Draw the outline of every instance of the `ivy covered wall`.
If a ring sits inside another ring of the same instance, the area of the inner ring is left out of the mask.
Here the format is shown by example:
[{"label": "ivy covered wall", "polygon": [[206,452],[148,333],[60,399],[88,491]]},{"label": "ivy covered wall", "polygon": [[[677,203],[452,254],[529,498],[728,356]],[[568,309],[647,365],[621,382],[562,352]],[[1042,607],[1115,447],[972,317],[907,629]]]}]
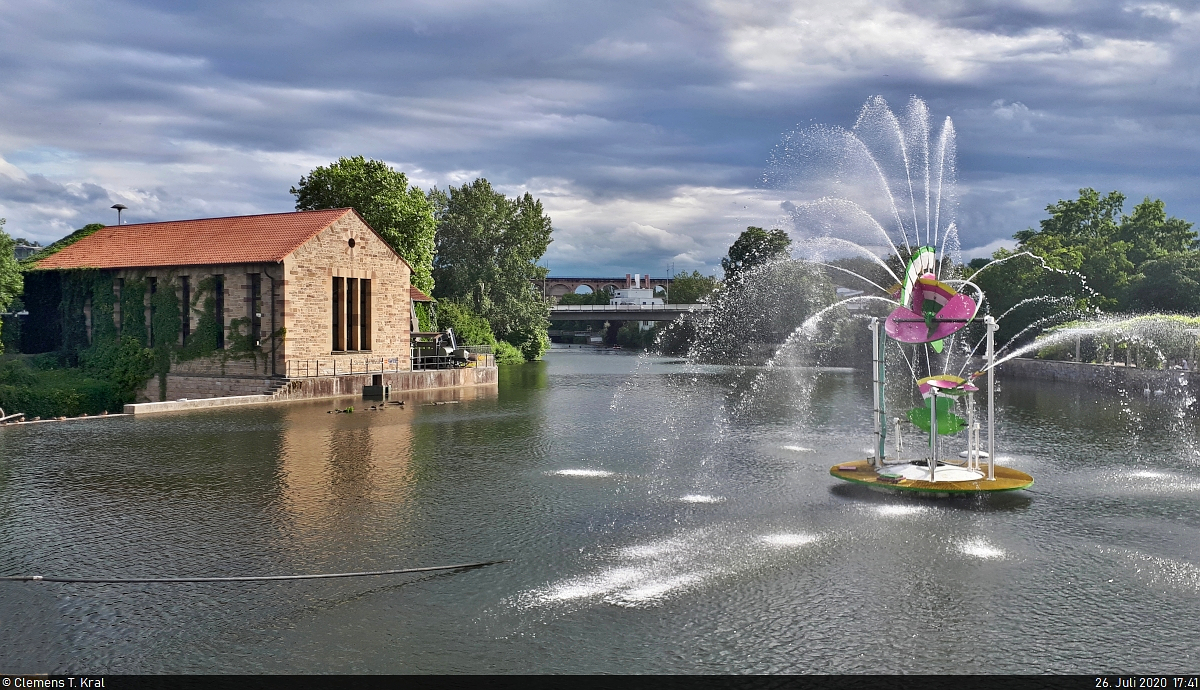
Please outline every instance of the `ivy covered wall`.
[{"label": "ivy covered wall", "polygon": [[[264,351],[283,336],[283,329],[262,339],[251,331],[251,318],[218,318],[216,291],[219,283],[210,275],[193,284],[188,305],[181,304],[179,279],[174,270],[143,272],[79,269],[66,271],[30,271],[26,276],[27,303],[31,312],[22,336],[22,352],[56,353],[65,366],[79,368],[92,376],[115,381],[128,402],[157,374],[159,399],[165,399],[167,375],[175,365],[186,362],[208,362],[222,374],[230,360],[251,360],[256,368]],[[181,336],[184,309],[189,310],[191,328],[185,343]]]}]

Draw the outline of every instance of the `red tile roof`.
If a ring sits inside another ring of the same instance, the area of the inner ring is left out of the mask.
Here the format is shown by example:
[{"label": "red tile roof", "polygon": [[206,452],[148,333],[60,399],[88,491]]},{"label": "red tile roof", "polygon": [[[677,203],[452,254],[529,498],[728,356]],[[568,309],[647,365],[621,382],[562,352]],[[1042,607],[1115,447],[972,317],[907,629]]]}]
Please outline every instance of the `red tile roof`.
[{"label": "red tile roof", "polygon": [[355,213],[351,208],[123,225],[106,227],[36,263],[38,269],[154,267],[161,266],[260,263],[280,262],[286,256],[347,213]]},{"label": "red tile roof", "polygon": [[417,302],[432,302],[437,301],[427,295],[417,288],[410,286],[409,291],[410,297],[410,301]]}]

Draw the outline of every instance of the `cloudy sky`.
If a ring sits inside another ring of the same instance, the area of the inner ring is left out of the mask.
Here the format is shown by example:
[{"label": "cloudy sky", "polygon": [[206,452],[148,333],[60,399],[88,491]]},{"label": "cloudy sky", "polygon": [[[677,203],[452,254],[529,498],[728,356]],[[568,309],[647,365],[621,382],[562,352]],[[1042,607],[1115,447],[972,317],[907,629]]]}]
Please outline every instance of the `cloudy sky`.
[{"label": "cloudy sky", "polygon": [[412,0],[405,2],[228,1],[184,2],[0,0],[0,213],[10,234],[47,242],[89,222],[114,222],[113,203],[124,203],[131,222],[285,211],[294,207],[288,188],[313,166],[356,153],[387,161],[424,188],[461,184],[482,175],[510,195],[528,190],[544,202],[556,230],[546,260],[554,276],[699,269],[710,274],[740,229],[777,223],[788,191],[762,188],[767,158],[784,133],[816,122],[851,127],[866,98],[880,94],[899,109],[912,94],[925,98],[935,119],[951,116],[958,131],[960,227],[966,258],[983,255],[1044,216],[1043,207],[1086,186],[1164,199],[1172,215],[1200,221],[1200,7],[1196,2],[775,0],[548,2],[537,0]]}]

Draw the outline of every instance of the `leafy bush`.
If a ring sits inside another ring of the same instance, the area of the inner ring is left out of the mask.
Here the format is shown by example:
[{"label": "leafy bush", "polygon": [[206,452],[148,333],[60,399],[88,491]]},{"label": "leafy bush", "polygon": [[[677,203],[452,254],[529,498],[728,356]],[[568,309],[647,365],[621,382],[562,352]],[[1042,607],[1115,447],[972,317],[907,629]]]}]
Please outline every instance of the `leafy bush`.
[{"label": "leafy bush", "polygon": [[525,360],[530,361],[539,359],[550,346],[548,334],[545,330],[538,328],[534,328],[526,330],[519,330],[510,332],[507,338],[508,343],[516,347],[521,353]]},{"label": "leafy bush", "polygon": [[143,347],[135,337],[125,336],[116,341],[99,344],[81,354],[80,361],[81,367],[86,375],[99,379],[104,379],[112,384],[117,395],[122,402],[133,402],[137,394],[156,371],[156,357],[154,351]]},{"label": "leafy bush", "polygon": [[98,414],[104,411],[116,412],[121,410],[124,400],[114,384],[110,381],[85,375],[80,369],[62,368],[35,368],[29,365],[34,363],[14,359],[6,361],[0,369],[0,405],[7,413],[24,412],[28,418],[36,417],[77,416],[84,413]]},{"label": "leafy bush", "polygon": [[498,365],[505,365],[522,364],[526,361],[520,350],[505,341],[497,341],[494,346],[495,360]]},{"label": "leafy bush", "polygon": [[443,330],[448,328],[453,329],[457,343],[461,345],[496,345],[496,341],[488,321],[473,311],[469,306],[450,300],[443,300],[438,303],[437,318],[439,328]]},{"label": "leafy bush", "polygon": [[626,321],[617,332],[617,343],[621,348],[640,350],[649,349],[654,346],[657,328],[653,328],[644,331],[640,329],[639,322],[635,321]]}]

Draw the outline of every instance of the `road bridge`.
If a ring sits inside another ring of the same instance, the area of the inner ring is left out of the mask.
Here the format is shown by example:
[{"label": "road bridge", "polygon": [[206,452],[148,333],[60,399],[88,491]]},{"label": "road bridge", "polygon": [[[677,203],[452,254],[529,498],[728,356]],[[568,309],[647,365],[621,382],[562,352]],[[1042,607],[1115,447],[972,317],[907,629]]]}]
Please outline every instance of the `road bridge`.
[{"label": "road bridge", "polygon": [[673,321],[682,315],[690,313],[704,313],[712,310],[711,304],[665,304],[661,305],[556,305],[550,308],[550,321]]}]

